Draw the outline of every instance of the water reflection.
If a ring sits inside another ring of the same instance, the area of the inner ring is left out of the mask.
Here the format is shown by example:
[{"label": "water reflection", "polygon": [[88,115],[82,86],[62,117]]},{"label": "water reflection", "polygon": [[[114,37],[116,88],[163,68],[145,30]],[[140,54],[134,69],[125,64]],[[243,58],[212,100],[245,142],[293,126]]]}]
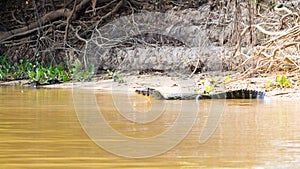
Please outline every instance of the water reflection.
[{"label": "water reflection", "polygon": [[[103,150],[92,141],[82,129],[76,115],[72,99],[72,91],[64,89],[33,89],[13,87],[0,87],[0,168],[113,168],[126,168],[140,168],[145,166],[153,168],[174,168],[178,167],[207,168],[299,168],[300,143],[299,116],[298,106],[299,100],[273,100],[269,103],[246,100],[226,100],[224,111],[214,135],[201,145],[198,141],[208,115],[208,110],[213,106],[211,101],[201,101],[201,109],[192,130],[182,142],[169,151],[156,157],[141,159],[134,159],[118,157]],[[118,113],[113,103],[113,97],[110,92],[98,91],[96,97],[99,108],[110,126],[122,134],[137,138],[147,138],[163,132],[171,127],[178,115],[178,111],[174,109],[166,109],[155,121],[144,124],[137,124],[126,119]],[[142,98],[126,93],[120,93],[119,97],[120,101],[134,103],[136,109],[142,112],[151,104]],[[177,101],[171,101],[167,104],[177,105]]]}]

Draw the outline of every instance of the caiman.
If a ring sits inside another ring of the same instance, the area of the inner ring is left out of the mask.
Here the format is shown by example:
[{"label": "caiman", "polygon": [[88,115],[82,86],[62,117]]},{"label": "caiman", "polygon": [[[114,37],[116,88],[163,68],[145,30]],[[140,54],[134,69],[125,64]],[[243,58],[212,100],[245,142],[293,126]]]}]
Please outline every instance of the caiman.
[{"label": "caiman", "polygon": [[263,92],[254,90],[248,90],[242,89],[216,93],[212,94],[200,94],[192,93],[174,94],[166,96],[162,95],[158,90],[152,88],[149,88],[141,90],[136,90],[135,92],[140,95],[147,96],[154,99],[161,100],[191,100],[198,99],[196,100],[209,99],[264,99],[267,93]]}]

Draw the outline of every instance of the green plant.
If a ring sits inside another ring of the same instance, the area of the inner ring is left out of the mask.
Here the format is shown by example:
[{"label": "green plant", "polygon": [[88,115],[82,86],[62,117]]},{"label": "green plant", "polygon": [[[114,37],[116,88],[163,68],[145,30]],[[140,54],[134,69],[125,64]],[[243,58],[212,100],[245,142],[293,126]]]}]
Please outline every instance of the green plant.
[{"label": "green plant", "polygon": [[25,60],[21,59],[21,60],[18,61],[20,62],[15,62],[13,67],[12,74],[13,78],[16,79],[24,79],[28,78],[28,72],[32,70],[32,68],[33,70],[32,63],[27,60]]},{"label": "green plant", "polygon": [[107,71],[107,73],[108,74],[104,75],[104,79],[114,79],[112,80],[116,81],[120,83],[123,83],[124,81],[122,77],[120,76],[120,72],[115,69],[110,70],[109,68]]},{"label": "green plant", "polygon": [[205,85],[205,81],[202,80],[200,83],[200,85],[204,86]]},{"label": "green plant", "polygon": [[0,57],[0,64],[1,62],[0,69],[0,79],[3,80],[22,79],[27,79],[28,77],[28,71],[29,71],[33,70],[32,63],[27,60],[20,59],[19,61],[12,64],[10,64],[11,61],[9,60],[7,55],[5,55]]},{"label": "green plant", "polygon": [[0,69],[0,79],[2,80],[6,80],[8,77],[11,70],[11,66],[8,61],[7,59],[7,55],[3,55],[5,56],[0,57],[0,64],[1,62]]},{"label": "green plant", "polygon": [[91,78],[94,74],[94,65],[86,66],[88,67],[84,68],[83,67],[80,61],[77,58],[74,63],[69,66],[69,71],[71,72],[72,76],[73,79],[83,81],[91,79]]},{"label": "green plant", "polygon": [[51,65],[52,66],[47,67],[43,66],[37,61],[33,63],[28,60],[24,59],[26,60],[21,59],[17,62],[10,64],[11,61],[9,60],[7,55],[3,55],[5,56],[0,56],[0,80],[22,79],[30,79],[33,81],[38,82],[42,84],[52,83],[57,81],[62,82],[69,80],[69,78],[68,74],[63,68],[61,65],[55,66],[55,67]]},{"label": "green plant", "polygon": [[[207,93],[209,93],[217,86],[223,83],[230,81],[230,76],[228,75],[224,77],[218,76],[214,76],[207,79],[209,80],[205,80],[209,82],[207,83],[206,84],[204,80],[199,81],[201,82],[197,84],[200,85],[204,87],[204,91],[202,92]],[[207,84],[209,85],[206,85]]]},{"label": "green plant", "polygon": [[265,83],[265,90],[268,91],[269,91],[269,86],[270,88],[271,84],[270,80],[267,80]]},{"label": "green plant", "polygon": [[205,81],[203,80],[198,84],[204,87],[204,91],[199,93],[209,94],[213,89],[214,88],[214,84],[212,84],[213,79],[211,78],[210,77],[209,82],[211,85],[205,85]]},{"label": "green plant", "polygon": [[39,64],[40,63],[36,61],[34,65],[32,70],[28,71],[28,77],[32,80],[41,84],[48,84],[55,83],[56,81],[60,82],[64,82],[68,80],[69,80],[69,78],[68,74],[63,68],[61,65],[54,66],[50,65],[49,67],[45,67]]},{"label": "green plant", "polygon": [[276,77],[276,82],[282,87],[288,87],[286,88],[290,87],[290,85],[289,81],[285,76],[281,75],[277,76]]},{"label": "green plant", "polygon": [[267,80],[265,83],[265,91],[270,91],[272,89],[276,88],[276,84],[273,84],[275,83],[270,81],[270,80]]},{"label": "green plant", "polygon": [[225,77],[225,82],[229,81],[230,80],[230,76],[228,75],[226,76]]},{"label": "green plant", "polygon": [[205,93],[209,93],[208,94],[213,90],[214,86],[205,86]]},{"label": "green plant", "polygon": [[56,80],[64,82],[68,80],[69,80],[69,76],[68,75],[61,65],[59,65],[55,67],[54,67],[51,65],[47,70],[48,81],[49,80]]},{"label": "green plant", "polygon": [[39,82],[41,84],[47,84],[48,82],[47,71],[47,69],[42,67],[36,67],[35,70],[33,70],[29,72],[28,73],[29,78],[34,81],[37,82]]}]

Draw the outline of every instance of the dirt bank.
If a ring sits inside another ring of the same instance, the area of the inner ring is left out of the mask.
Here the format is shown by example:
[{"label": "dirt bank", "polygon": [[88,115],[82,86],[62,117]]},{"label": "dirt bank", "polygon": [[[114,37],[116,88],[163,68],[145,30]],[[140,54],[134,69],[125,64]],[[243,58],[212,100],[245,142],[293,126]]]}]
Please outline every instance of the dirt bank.
[{"label": "dirt bank", "polygon": [[[266,88],[266,81],[275,81],[277,75],[265,75],[265,77],[257,77],[249,78],[242,80],[232,80],[234,81],[229,83],[225,83],[221,80],[223,76],[211,76],[207,74],[201,74],[197,74],[190,77],[186,75],[180,76],[170,76],[161,74],[141,75],[130,75],[122,74],[123,80],[126,82],[122,83],[116,82],[113,79],[105,80],[103,78],[95,77],[90,82],[85,82],[71,81],[59,84],[47,85],[42,86],[38,86],[38,88],[86,88],[100,90],[124,90],[133,91],[136,89],[151,87],[160,90],[163,94],[178,93],[185,93],[198,91],[199,92],[205,92],[205,86],[210,85],[214,82],[214,88],[211,92],[228,91],[226,90],[246,89],[255,90],[267,92],[273,98],[285,98],[300,99],[300,85],[293,85],[289,88],[282,88],[276,85],[274,89],[270,87]],[[1,82],[0,85],[21,85],[30,87],[28,80],[20,80],[22,81],[15,80],[17,81]],[[212,77],[214,78],[212,81]]]}]

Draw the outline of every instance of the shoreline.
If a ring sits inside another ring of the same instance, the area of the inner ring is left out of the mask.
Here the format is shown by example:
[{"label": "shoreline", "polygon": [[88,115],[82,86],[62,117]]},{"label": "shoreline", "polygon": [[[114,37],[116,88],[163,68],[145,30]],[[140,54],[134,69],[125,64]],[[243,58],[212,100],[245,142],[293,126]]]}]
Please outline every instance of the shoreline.
[{"label": "shoreline", "polygon": [[[37,87],[39,88],[45,88],[68,89],[72,89],[73,87],[86,89],[103,90],[135,91],[137,89],[141,89],[150,87],[158,90],[162,92],[162,94],[183,93],[189,93],[197,91],[205,91],[204,86],[200,84],[199,80],[203,74],[194,75],[192,78],[188,77],[175,77],[164,75],[159,74],[157,75],[122,75],[125,82],[121,83],[115,82],[113,79],[105,80],[96,77],[89,81],[84,82],[74,81],[70,81],[62,83],[57,84],[45,85]],[[213,92],[225,91],[232,90],[245,89],[261,91],[265,92],[273,98],[294,99],[300,99],[300,93],[299,86],[292,88],[280,88],[276,87],[266,92],[265,83],[267,80],[274,79],[274,76],[270,76],[266,77],[252,78],[247,78],[243,80],[237,80],[228,84],[221,84],[216,86],[212,91]],[[30,80],[15,80],[11,81],[0,82],[0,86],[18,86],[18,85],[31,87],[27,84]]]}]

